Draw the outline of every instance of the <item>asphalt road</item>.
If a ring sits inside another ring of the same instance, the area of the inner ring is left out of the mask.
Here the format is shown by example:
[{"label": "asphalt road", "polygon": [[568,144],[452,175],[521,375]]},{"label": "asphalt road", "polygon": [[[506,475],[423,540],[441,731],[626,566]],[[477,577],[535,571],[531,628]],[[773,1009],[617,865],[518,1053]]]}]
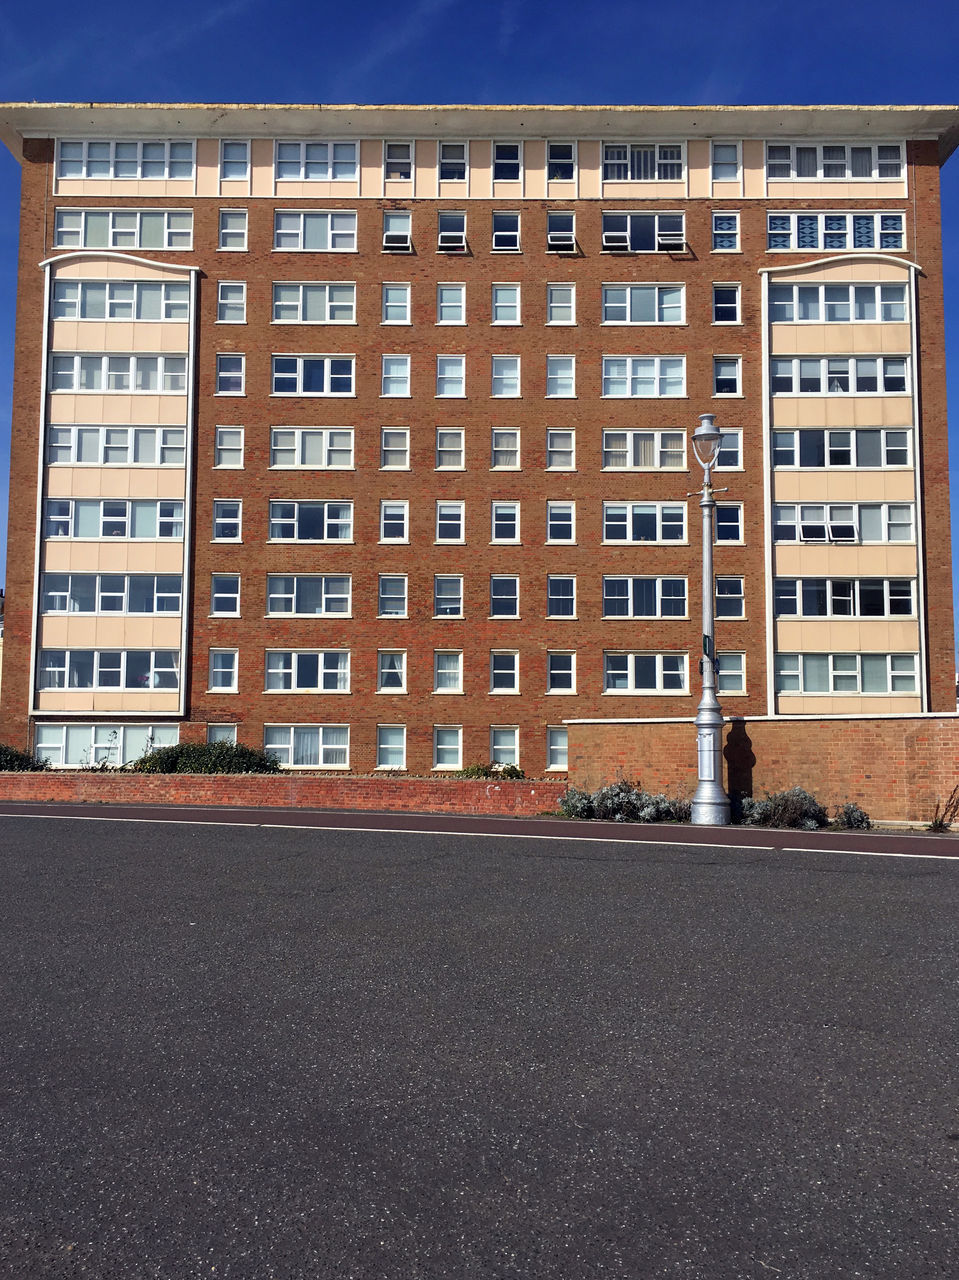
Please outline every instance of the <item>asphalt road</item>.
[{"label": "asphalt road", "polygon": [[922,1278],[959,1276],[959,1119],[956,1114],[959,861],[740,850],[381,832],[212,827],[0,817],[3,1057],[0,1080],[0,1276],[24,1280],[340,1280],[657,1280]]}]

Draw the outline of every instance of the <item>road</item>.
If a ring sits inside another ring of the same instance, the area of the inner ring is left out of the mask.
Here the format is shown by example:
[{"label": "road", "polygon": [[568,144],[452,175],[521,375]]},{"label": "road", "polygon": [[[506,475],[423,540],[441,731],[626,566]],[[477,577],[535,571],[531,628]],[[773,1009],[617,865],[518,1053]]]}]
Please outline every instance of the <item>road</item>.
[{"label": "road", "polygon": [[[959,1272],[959,1120],[955,1115],[958,861],[774,848],[691,845],[538,837],[522,822],[505,834],[329,829],[0,816],[4,1056],[0,1084],[0,1276],[24,1280],[440,1280],[700,1280],[955,1277]],[[916,854],[949,847],[916,837]]]}]

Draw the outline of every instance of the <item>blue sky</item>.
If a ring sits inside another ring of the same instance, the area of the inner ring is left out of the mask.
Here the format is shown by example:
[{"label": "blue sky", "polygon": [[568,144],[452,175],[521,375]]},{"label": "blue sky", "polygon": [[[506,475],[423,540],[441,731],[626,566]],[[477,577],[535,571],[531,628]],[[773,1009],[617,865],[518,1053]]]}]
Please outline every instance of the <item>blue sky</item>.
[{"label": "blue sky", "polygon": [[[901,3],[890,0],[809,0],[800,7],[761,0],[730,0],[723,6],[691,0],[679,7],[632,0],[608,0],[601,4],[524,0],[413,0],[404,7],[391,0],[368,0],[359,6],[273,0],[228,0],[224,4],[169,0],[154,11],[89,0],[81,6],[53,0],[35,10],[31,5],[7,6],[0,29],[0,97],[21,101],[100,101],[681,104],[859,103],[946,104],[959,101],[959,7],[948,0],[932,0],[907,21]],[[0,573],[4,573],[19,184],[18,164],[4,151],[0,155]],[[949,395],[954,417],[959,412],[959,152],[942,173]],[[953,525],[959,532],[959,430],[952,430]],[[954,551],[954,583],[959,597],[959,565]]]}]

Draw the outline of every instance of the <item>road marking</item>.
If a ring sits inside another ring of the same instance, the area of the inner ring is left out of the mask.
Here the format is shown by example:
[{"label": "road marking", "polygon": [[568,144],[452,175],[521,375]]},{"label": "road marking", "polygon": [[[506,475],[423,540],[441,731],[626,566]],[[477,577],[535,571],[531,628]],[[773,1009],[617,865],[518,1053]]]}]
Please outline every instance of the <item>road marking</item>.
[{"label": "road marking", "polygon": [[821,846],[814,848],[802,848],[798,847],[782,848],[781,853],[817,853],[825,851],[832,853],[845,853],[853,856],[915,859],[932,860],[943,860],[953,862],[959,862],[959,855],[943,855],[919,853],[905,853],[886,851],[874,851],[852,850],[840,848],[830,849],[826,846]]}]

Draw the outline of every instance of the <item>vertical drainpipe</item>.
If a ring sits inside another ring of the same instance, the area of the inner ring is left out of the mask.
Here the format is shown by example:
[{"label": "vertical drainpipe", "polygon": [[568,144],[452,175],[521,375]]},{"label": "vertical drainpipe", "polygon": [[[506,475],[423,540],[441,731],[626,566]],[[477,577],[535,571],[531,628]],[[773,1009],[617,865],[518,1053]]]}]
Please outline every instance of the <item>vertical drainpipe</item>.
[{"label": "vertical drainpipe", "polygon": [[190,664],[189,628],[190,620],[190,596],[192,559],[193,499],[193,480],[196,451],[196,363],[198,268],[190,267],[190,308],[188,345],[186,423],[187,445],[185,453],[184,516],[183,558],[182,563],[180,688],[178,712],[181,721],[185,718],[187,681]]},{"label": "vertical drainpipe", "polygon": [[761,310],[762,412],[762,446],[764,518],[763,523],[764,557],[766,669],[766,715],[776,715],[774,673],[775,631],[772,559],[772,516],[770,388],[769,369],[770,362],[768,306],[768,271],[760,268],[761,294]]},{"label": "vertical drainpipe", "polygon": [[[50,293],[51,264],[47,262],[44,266],[44,295],[42,329],[41,370],[41,397],[39,421],[34,566],[33,601],[31,628],[29,713],[31,717],[36,713],[36,690],[38,627],[40,600],[40,567],[44,493],[45,449],[45,433],[49,392],[48,386]],[[35,734],[31,731],[29,746],[33,750]]]},{"label": "vertical drainpipe", "polygon": [[910,263],[910,330],[911,398],[914,435],[914,480],[917,600],[916,604],[919,629],[919,665],[921,712],[926,714],[929,709],[929,674],[927,662],[927,633],[925,603],[926,597],[923,549],[923,505],[921,429],[919,397],[918,328],[918,266]]}]

